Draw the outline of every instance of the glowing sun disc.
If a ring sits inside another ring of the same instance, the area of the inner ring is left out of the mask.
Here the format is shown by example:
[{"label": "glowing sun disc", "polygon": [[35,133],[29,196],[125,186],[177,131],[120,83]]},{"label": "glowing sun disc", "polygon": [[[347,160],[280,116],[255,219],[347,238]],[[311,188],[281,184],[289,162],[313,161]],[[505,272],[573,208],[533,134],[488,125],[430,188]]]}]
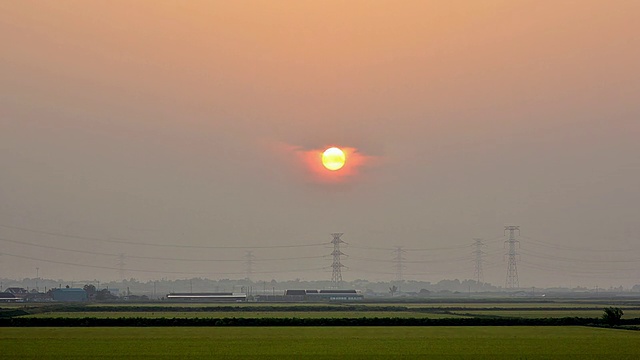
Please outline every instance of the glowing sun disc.
[{"label": "glowing sun disc", "polygon": [[336,147],[332,147],[325,150],[322,156],[322,162],[325,168],[329,170],[334,171],[341,169],[345,165],[346,159],[344,152],[340,149]]}]

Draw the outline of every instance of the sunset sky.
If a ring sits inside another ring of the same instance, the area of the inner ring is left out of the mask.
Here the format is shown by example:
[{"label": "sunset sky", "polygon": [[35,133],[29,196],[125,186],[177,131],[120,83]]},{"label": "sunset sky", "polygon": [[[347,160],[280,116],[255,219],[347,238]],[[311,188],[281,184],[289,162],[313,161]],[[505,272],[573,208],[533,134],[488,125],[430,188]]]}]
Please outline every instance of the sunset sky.
[{"label": "sunset sky", "polygon": [[[17,278],[41,276],[56,279],[118,279],[118,258],[112,254],[124,254],[126,278],[143,279],[202,277],[245,278],[245,251],[254,252],[253,279],[331,279],[330,233],[344,232],[344,279],[394,280],[393,246],[406,247],[405,280],[473,279],[473,237],[486,239],[485,281],[504,287],[506,272],[503,226],[520,225],[519,281],[521,286],[631,286],[640,282],[640,1],[187,1],[0,1],[0,277]],[[320,153],[332,145],[347,151],[346,167],[333,173],[321,167]]]}]

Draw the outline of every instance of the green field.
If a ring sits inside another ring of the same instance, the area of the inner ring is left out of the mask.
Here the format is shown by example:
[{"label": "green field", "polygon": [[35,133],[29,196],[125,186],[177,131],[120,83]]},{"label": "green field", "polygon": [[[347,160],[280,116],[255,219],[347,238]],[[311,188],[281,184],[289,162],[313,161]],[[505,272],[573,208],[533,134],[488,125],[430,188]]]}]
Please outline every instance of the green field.
[{"label": "green field", "polygon": [[[551,318],[574,317],[597,318],[601,317],[604,310],[576,309],[578,310],[572,309],[552,310],[548,309],[532,310],[480,310],[470,309],[463,311],[456,311],[452,313],[461,314],[488,316],[512,317],[531,318]],[[635,309],[631,310],[628,309],[624,311],[623,319],[638,318],[640,317],[640,310]]]},{"label": "green field", "polygon": [[247,328],[173,327],[153,328],[0,328],[0,344],[3,354],[21,358],[58,359],[113,358],[182,359],[187,358],[246,358],[250,356],[266,356],[270,358],[297,358],[303,357],[326,358],[346,357],[353,358],[413,358],[418,357],[472,359],[637,359],[640,355],[640,332],[620,330],[582,327],[303,327],[255,327]]},{"label": "green field", "polygon": [[104,318],[134,318],[138,317],[149,318],[258,318],[370,318],[387,318],[391,317],[404,318],[461,318],[467,316],[424,312],[400,311],[360,311],[354,312],[336,311],[300,312],[290,311],[263,311],[259,312],[243,311],[239,312],[223,311],[207,312],[209,311],[187,312],[165,311],[159,312],[139,311],[129,312],[121,312],[117,311],[111,312],[73,312],[56,311],[27,315],[24,317],[53,318],[83,318],[87,317]]},{"label": "green field", "polygon": [[[365,318],[429,318],[433,319],[444,318],[481,317],[557,318],[571,317],[598,318],[602,316],[605,305],[575,302],[571,303],[502,303],[489,302],[468,304],[464,303],[420,304],[315,304],[289,303],[285,304],[261,303],[224,303],[220,304],[168,303],[139,304],[125,303],[91,304],[36,304],[3,306],[4,310],[16,309],[29,313],[23,317],[52,318],[168,318]],[[640,306],[621,305],[624,312],[623,319],[640,318]]]},{"label": "green field", "polygon": [[[353,358],[420,358],[556,359],[640,359],[640,331],[571,326],[540,326],[534,327],[504,326],[348,327],[311,326],[303,327],[259,327],[32,327],[0,328],[0,348],[3,354],[18,355],[22,358],[54,359],[93,358],[246,358],[251,355],[269,358],[296,358],[303,357],[326,358],[346,357]],[[467,314],[481,316],[536,318],[569,317],[600,318],[606,305],[599,303],[487,303],[360,304],[268,304],[263,303],[189,304],[166,303],[144,304],[51,304],[2,306],[6,310],[23,310],[30,314],[20,317],[55,318],[297,318],[462,318]],[[640,317],[640,307],[633,305],[620,305],[627,319]]]},{"label": "green field", "polygon": [[[393,304],[385,303],[384,306],[401,306],[409,308],[426,308],[438,309],[461,308],[467,308],[471,309],[476,308],[507,308],[511,309],[530,308],[544,309],[547,308],[602,308],[610,306],[619,307],[623,309],[628,308],[639,308],[640,304],[618,304],[611,302],[583,302],[575,301],[573,302],[546,302],[542,303],[530,302],[485,302],[463,303],[454,302],[438,303],[417,303],[413,304],[391,303]],[[367,306],[372,306],[375,304],[367,304]]]}]

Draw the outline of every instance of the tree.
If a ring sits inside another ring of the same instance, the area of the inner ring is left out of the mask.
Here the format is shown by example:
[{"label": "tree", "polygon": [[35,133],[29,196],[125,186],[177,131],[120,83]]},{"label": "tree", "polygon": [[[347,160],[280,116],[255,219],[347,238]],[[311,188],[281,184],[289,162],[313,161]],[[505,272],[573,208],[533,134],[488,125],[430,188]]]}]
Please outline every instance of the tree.
[{"label": "tree", "polygon": [[395,293],[396,293],[398,289],[396,285],[393,285],[393,286],[389,288],[389,291],[392,297]]},{"label": "tree", "polygon": [[604,309],[604,313],[602,316],[602,320],[611,326],[614,326],[619,324],[622,316],[623,314],[623,310],[619,308],[615,307],[609,307]]},{"label": "tree", "polygon": [[87,294],[87,297],[90,299],[94,299],[96,294],[96,287],[92,284],[86,284],[88,285],[84,285],[83,288]]},{"label": "tree", "polygon": [[111,292],[107,289],[102,289],[96,293],[96,300],[113,300],[117,299],[117,297],[111,294]]}]

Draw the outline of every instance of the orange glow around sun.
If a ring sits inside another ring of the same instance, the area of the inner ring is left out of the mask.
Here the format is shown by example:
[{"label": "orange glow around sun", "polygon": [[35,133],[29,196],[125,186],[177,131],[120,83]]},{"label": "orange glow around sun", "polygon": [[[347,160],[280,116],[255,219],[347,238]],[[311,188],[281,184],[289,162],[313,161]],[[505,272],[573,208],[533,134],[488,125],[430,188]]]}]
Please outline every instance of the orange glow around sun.
[{"label": "orange glow around sun", "polygon": [[303,181],[310,184],[337,185],[345,185],[351,183],[364,181],[364,169],[378,166],[381,160],[380,156],[367,155],[358,148],[330,143],[323,146],[304,147],[297,145],[281,142],[275,145],[283,158],[292,160],[284,162],[290,164],[291,175],[298,177]]},{"label": "orange glow around sun", "polygon": [[361,171],[363,167],[371,162],[372,157],[365,155],[355,148],[347,146],[339,146],[330,144],[326,146],[306,149],[289,145],[289,151],[293,151],[296,155],[297,168],[300,175],[305,177],[308,182],[320,184],[341,184],[361,180]]}]

